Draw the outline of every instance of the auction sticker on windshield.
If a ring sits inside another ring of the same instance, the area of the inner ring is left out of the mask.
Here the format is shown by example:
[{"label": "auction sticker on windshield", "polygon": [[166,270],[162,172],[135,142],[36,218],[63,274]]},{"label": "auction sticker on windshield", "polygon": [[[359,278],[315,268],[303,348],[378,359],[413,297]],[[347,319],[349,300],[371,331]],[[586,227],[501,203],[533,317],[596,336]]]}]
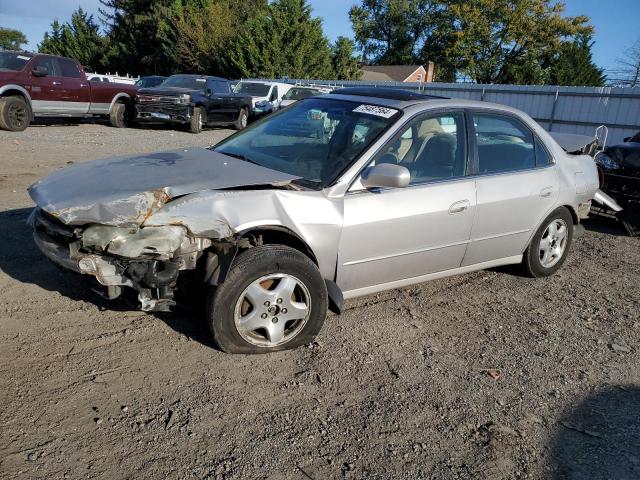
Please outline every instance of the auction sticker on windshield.
[{"label": "auction sticker on windshield", "polygon": [[381,106],[362,104],[352,111],[358,113],[363,113],[377,116],[385,118],[389,118],[398,112],[398,110]]}]

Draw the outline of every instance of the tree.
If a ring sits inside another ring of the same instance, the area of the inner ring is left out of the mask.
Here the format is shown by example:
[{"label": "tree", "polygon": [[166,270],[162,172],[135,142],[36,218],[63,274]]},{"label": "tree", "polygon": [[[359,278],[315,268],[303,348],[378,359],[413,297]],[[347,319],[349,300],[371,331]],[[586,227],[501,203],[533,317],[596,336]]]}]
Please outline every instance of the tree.
[{"label": "tree", "polygon": [[350,9],[349,16],[354,30],[356,43],[361,50],[365,61],[369,63],[382,64],[412,64],[420,61],[420,50],[426,39],[432,32],[445,7],[441,2],[426,0],[362,0],[361,5],[355,5]]},{"label": "tree", "polygon": [[167,58],[163,49],[159,48],[158,32],[167,20],[165,12],[177,0],[100,0],[102,7],[100,11],[108,33],[104,58],[105,67],[109,70],[134,74],[171,73],[171,59]]},{"label": "tree", "polygon": [[55,19],[51,26],[51,32],[46,32],[42,41],[38,46],[39,52],[63,56],[77,59],[88,70],[97,71],[103,68],[102,53],[104,46],[104,39],[100,34],[98,25],[94,22],[93,17],[79,7],[72,15],[70,21],[62,25]]},{"label": "tree", "polygon": [[640,37],[633,45],[632,45],[624,50],[623,56],[617,59],[617,68],[611,72],[613,78],[612,82],[617,85],[627,87],[636,87],[640,86]]},{"label": "tree", "polygon": [[[564,38],[593,32],[587,16],[567,17],[563,16],[564,4],[560,2],[554,3],[549,0],[477,0],[473,2],[466,2],[462,0],[449,0],[451,13],[456,20],[454,27],[455,32],[454,41],[448,50],[461,73],[480,83],[503,83],[508,77],[514,77],[513,69],[521,69],[525,59],[543,58],[554,52],[558,52]],[[520,83],[532,83],[525,78]]]},{"label": "tree", "polygon": [[232,45],[230,45],[228,55],[230,71],[241,77],[252,77],[257,76],[271,78],[286,76],[293,78],[315,78],[324,79],[333,77],[333,72],[329,42],[323,33],[322,20],[311,16],[312,11],[306,0],[275,0],[259,15],[255,15],[247,20]]},{"label": "tree", "polygon": [[243,28],[244,23],[251,17],[267,9],[267,0],[246,0],[239,4],[229,0],[176,0],[170,7],[160,10],[164,19],[158,25],[157,38],[168,65],[175,71],[182,71],[223,75],[229,74],[229,63],[227,59],[227,46]]},{"label": "tree", "polygon": [[558,85],[571,86],[603,86],[605,82],[604,70],[595,65],[592,59],[592,47],[594,43],[592,39],[591,35],[584,34],[579,36],[572,42],[565,41],[561,44],[559,53],[553,60],[550,70],[550,74],[549,83]]},{"label": "tree", "polygon": [[382,64],[397,63],[425,63],[430,60],[436,64],[436,74],[439,80],[453,80],[457,77],[464,77],[479,83],[542,83],[550,76],[544,61],[558,54],[564,41],[593,31],[586,16],[568,17],[563,15],[564,3],[551,0],[476,0],[472,2],[464,0],[361,0],[360,5],[352,7],[350,14],[357,42],[367,60]]},{"label": "tree", "polygon": [[335,76],[335,79],[342,80],[356,80],[361,77],[360,62],[358,58],[354,56],[355,44],[351,39],[340,36],[332,47],[332,63]]},{"label": "tree", "polygon": [[0,27],[0,48],[11,50],[21,50],[24,44],[28,43],[26,36],[20,31],[15,29]]}]

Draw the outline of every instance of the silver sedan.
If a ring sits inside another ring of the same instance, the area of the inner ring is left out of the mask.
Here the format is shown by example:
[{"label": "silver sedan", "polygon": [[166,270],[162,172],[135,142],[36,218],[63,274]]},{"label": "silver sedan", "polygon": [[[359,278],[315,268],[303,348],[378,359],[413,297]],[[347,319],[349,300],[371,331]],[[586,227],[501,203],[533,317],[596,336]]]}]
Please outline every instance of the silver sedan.
[{"label": "silver sedan", "polygon": [[199,301],[196,292],[206,287],[206,316],[216,345],[226,352],[259,353],[296,347],[312,340],[320,330],[328,308],[340,312],[343,300],[435,279],[510,264],[519,264],[530,277],[550,276],[565,263],[579,219],[588,213],[591,200],[599,194],[597,170],[592,157],[567,154],[555,140],[525,113],[501,105],[432,97],[394,89],[345,89],[303,100],[206,149],[190,149],[102,160],[72,166],[33,185],[29,191],[37,206],[31,218],[36,242],[44,254],[61,266],[95,278],[109,298],[119,297],[126,288],[135,290],[143,311],[167,310],[178,303]]}]

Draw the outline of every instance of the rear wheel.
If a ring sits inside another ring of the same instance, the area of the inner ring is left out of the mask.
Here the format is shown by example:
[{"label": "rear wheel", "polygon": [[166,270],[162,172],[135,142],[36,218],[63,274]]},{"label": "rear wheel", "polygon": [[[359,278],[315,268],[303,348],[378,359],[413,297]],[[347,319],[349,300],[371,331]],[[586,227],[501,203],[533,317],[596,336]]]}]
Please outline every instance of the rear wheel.
[{"label": "rear wheel", "polygon": [[325,284],[315,264],[307,257],[298,251],[287,246],[270,245],[248,249],[238,256],[225,280],[209,295],[207,319],[216,344],[221,350],[230,353],[265,353],[294,348],[312,341],[321,328],[327,312],[328,300]]},{"label": "rear wheel", "polygon": [[248,124],[248,113],[246,109],[242,108],[240,111],[238,118],[234,125],[235,129],[240,131],[246,128]]},{"label": "rear wheel", "polygon": [[121,103],[116,103],[113,107],[110,113],[110,123],[112,127],[119,128],[123,128],[127,126],[127,120],[126,116],[127,112],[127,108],[125,104]]},{"label": "rear wheel", "polygon": [[196,134],[202,131],[204,125],[204,121],[205,113],[203,109],[199,107],[196,107],[190,119],[189,132]]},{"label": "rear wheel", "polygon": [[534,236],[524,255],[523,262],[523,268],[526,274],[532,277],[543,277],[551,275],[561,268],[569,252],[573,237],[573,217],[566,207],[561,207],[547,217]]},{"label": "rear wheel", "polygon": [[31,113],[27,104],[24,99],[18,96],[13,96],[0,99],[0,128],[11,131],[23,131],[29,126],[31,119]]}]

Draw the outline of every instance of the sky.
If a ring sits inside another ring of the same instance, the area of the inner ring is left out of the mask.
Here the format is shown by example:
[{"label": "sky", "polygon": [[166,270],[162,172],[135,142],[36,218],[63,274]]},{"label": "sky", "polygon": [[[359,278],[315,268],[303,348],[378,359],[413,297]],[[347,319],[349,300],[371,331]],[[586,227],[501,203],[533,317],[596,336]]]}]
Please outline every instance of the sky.
[{"label": "sky", "polygon": [[[629,46],[640,37],[640,0],[564,0],[566,5],[566,14],[572,16],[585,14],[589,16],[595,29],[594,61],[600,66],[606,69],[615,68],[616,59],[622,54],[625,47]],[[0,26],[19,29],[25,33],[29,41],[27,48],[34,51],[55,18],[65,22],[77,7],[81,6],[90,13],[98,15],[99,0],[0,0]],[[340,36],[353,36],[348,16],[349,7],[358,2],[354,0],[309,0],[314,10],[314,15],[324,18],[324,27],[326,35],[332,40]]]}]

